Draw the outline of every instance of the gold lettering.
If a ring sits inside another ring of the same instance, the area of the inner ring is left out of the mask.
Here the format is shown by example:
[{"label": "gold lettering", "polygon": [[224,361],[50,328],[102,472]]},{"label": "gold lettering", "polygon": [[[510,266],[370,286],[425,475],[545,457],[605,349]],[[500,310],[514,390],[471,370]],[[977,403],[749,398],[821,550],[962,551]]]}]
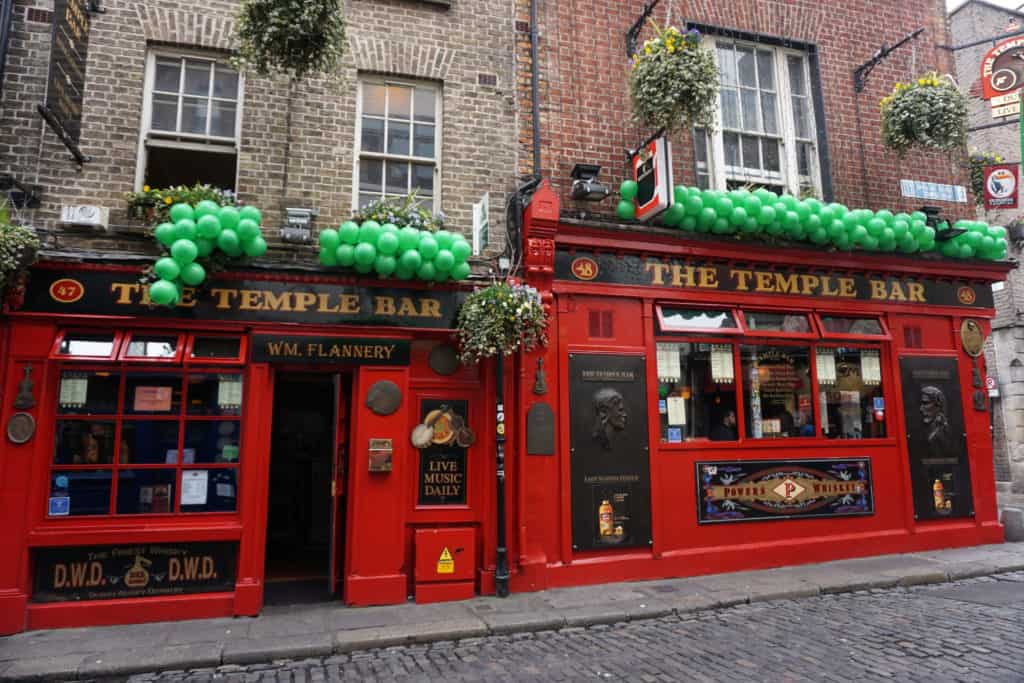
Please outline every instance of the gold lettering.
[{"label": "gold lettering", "polygon": [[360,311],[359,299],[358,295],[348,294],[344,294],[340,296],[340,302],[337,308],[338,312],[345,314],[358,314]]},{"label": "gold lettering", "polygon": [[329,305],[329,301],[330,295],[326,293],[321,293],[317,295],[318,299],[318,304],[317,311],[321,313],[329,313],[338,311],[338,306],[331,308]]},{"label": "gold lettering", "polygon": [[799,292],[797,284],[797,274],[789,274],[775,273],[775,291],[779,293],[794,294],[798,294]]},{"label": "gold lettering", "polygon": [[815,275],[809,274],[800,274],[800,280],[802,284],[801,291],[803,295],[809,295],[815,292],[821,286],[821,278]]},{"label": "gold lettering", "polygon": [[377,315],[386,315],[391,316],[395,314],[395,305],[393,297],[381,296],[377,296],[373,298],[375,303],[374,312]]},{"label": "gold lettering", "polygon": [[676,264],[671,265],[672,279],[672,285],[676,287],[692,287],[696,286],[694,275],[695,270],[693,266],[683,266]]},{"label": "gold lettering", "polygon": [[748,291],[750,281],[753,276],[752,272],[748,270],[740,270],[734,269],[730,271],[730,275],[735,282],[737,291]]},{"label": "gold lettering", "polygon": [[409,317],[416,317],[420,315],[413,300],[408,297],[401,297],[397,313],[398,316]]},{"label": "gold lettering", "polygon": [[182,307],[192,308],[196,306],[197,301],[195,288],[191,287],[184,287],[182,293],[180,301],[178,305]]},{"label": "gold lettering", "polygon": [[116,295],[115,304],[120,305],[128,305],[132,303],[131,295],[139,291],[139,284],[114,283],[110,286]]},{"label": "gold lettering", "polygon": [[240,290],[240,297],[239,310],[261,310],[261,296],[262,292],[257,290]]},{"label": "gold lettering", "polygon": [[885,281],[875,280],[870,280],[871,295],[871,299],[887,299],[886,285]]},{"label": "gold lettering", "polygon": [[229,289],[213,288],[210,290],[216,302],[214,307],[220,310],[224,310],[230,308],[230,301],[237,297],[237,290]]},{"label": "gold lettering", "polygon": [[700,288],[717,288],[718,286],[717,272],[715,268],[709,267],[700,267],[699,272],[700,277],[699,284]]},{"label": "gold lettering", "polygon": [[340,357],[340,352],[341,354],[340,347],[336,344],[331,346],[329,355],[331,358],[335,358]]},{"label": "gold lettering", "polygon": [[772,273],[764,272],[755,272],[756,286],[756,292],[770,292],[774,291],[772,284]]},{"label": "gold lettering", "polygon": [[854,279],[850,278],[842,277],[838,279],[839,285],[839,296],[849,298],[856,298],[856,288]]},{"label": "gold lettering", "polygon": [[420,317],[441,318],[441,305],[439,300],[428,298],[422,300]]},{"label": "gold lettering", "polygon": [[913,302],[925,303],[924,288],[923,284],[910,282],[906,284],[908,290],[909,300]]},{"label": "gold lettering", "polygon": [[319,345],[312,343],[307,344],[306,357],[310,357],[314,355],[314,351]]},{"label": "gold lettering", "polygon": [[292,311],[290,293],[285,292],[278,295],[271,291],[265,291],[263,298],[264,302],[262,306],[263,310],[275,310]]},{"label": "gold lettering", "polygon": [[307,292],[298,292],[293,295],[293,304],[295,312],[305,312],[316,302],[317,298],[314,294]]},{"label": "gold lettering", "polygon": [[890,300],[906,301],[907,299],[905,293],[901,284],[897,281],[893,281],[891,284]]},{"label": "gold lettering", "polygon": [[645,265],[645,271],[651,275],[652,285],[665,285],[664,277],[669,267],[667,264],[649,261]]},{"label": "gold lettering", "polygon": [[822,280],[822,296],[838,296],[839,294],[838,290],[834,288],[833,283],[833,277],[823,277]]}]

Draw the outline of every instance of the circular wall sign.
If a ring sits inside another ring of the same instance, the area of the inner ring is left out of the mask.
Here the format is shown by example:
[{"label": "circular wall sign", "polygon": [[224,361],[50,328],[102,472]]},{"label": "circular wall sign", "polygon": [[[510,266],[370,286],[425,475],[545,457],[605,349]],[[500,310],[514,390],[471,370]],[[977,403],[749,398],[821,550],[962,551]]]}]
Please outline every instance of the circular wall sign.
[{"label": "circular wall sign", "polygon": [[961,326],[961,335],[962,347],[967,354],[972,357],[977,357],[982,354],[984,345],[985,338],[981,328],[978,322],[972,319],[965,319]]},{"label": "circular wall sign", "polygon": [[375,414],[385,416],[393,414],[397,409],[401,402],[401,391],[397,384],[391,381],[385,380],[380,380],[372,385],[367,393],[366,404]]},{"label": "circular wall sign", "polygon": [[12,443],[19,444],[25,443],[31,439],[34,434],[36,427],[36,423],[31,414],[22,412],[13,414],[8,422],[7,429],[7,436]]},{"label": "circular wall sign", "polygon": [[428,359],[428,364],[433,371],[439,375],[445,376],[449,376],[455,373],[461,365],[455,348],[448,344],[439,344],[431,350]]}]

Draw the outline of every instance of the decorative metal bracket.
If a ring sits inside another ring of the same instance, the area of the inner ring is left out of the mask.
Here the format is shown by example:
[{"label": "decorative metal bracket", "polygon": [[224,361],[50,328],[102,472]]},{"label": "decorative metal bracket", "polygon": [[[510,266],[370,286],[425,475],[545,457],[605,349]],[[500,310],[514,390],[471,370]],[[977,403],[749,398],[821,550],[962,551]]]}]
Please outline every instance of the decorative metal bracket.
[{"label": "decorative metal bracket", "polygon": [[890,54],[906,43],[918,37],[925,29],[921,27],[903,37],[902,39],[890,47],[884,43],[869,60],[862,64],[854,70],[853,77],[855,92],[859,93],[863,91],[866,85],[866,81],[872,70]]},{"label": "decorative metal bracket", "polygon": [[637,52],[637,39],[645,21],[648,19],[660,0],[651,0],[646,3],[643,11],[640,17],[636,20],[627,33],[626,38],[626,52],[627,58],[632,58]]}]

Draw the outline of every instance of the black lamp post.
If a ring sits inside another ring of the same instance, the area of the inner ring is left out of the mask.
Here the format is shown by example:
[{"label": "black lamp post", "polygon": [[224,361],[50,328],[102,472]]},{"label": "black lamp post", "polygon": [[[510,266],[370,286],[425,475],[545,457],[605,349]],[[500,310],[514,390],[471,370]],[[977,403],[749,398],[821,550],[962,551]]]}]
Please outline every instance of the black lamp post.
[{"label": "black lamp post", "polygon": [[505,487],[505,421],[504,398],[504,355],[500,350],[496,357],[496,432],[497,536],[495,583],[496,596],[503,598],[509,596],[509,570],[507,553]]}]

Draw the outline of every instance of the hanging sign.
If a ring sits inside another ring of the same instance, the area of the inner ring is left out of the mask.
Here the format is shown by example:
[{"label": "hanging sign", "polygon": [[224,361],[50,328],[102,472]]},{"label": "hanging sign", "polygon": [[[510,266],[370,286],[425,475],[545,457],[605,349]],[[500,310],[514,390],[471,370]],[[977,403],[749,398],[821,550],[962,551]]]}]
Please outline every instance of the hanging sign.
[{"label": "hanging sign", "polygon": [[1020,114],[1020,99],[1019,90],[1024,83],[1024,36],[1015,36],[994,46],[984,57],[981,62],[981,78],[983,98],[989,100],[994,118]]},{"label": "hanging sign", "polygon": [[673,194],[672,179],[671,144],[666,137],[660,137],[646,143],[633,153],[630,161],[633,178],[637,183],[638,191],[635,199],[637,220],[650,221],[670,206]]},{"label": "hanging sign", "polygon": [[1015,164],[1003,164],[999,165],[986,166],[983,170],[984,186],[984,206],[986,210],[1009,209],[1014,209],[1018,207],[1019,180],[1019,167]]},{"label": "hanging sign", "polygon": [[80,163],[86,159],[78,147],[81,130],[83,95],[85,84],[90,18],[87,0],[54,0],[50,64],[45,102],[39,106],[39,112],[64,144]]}]

